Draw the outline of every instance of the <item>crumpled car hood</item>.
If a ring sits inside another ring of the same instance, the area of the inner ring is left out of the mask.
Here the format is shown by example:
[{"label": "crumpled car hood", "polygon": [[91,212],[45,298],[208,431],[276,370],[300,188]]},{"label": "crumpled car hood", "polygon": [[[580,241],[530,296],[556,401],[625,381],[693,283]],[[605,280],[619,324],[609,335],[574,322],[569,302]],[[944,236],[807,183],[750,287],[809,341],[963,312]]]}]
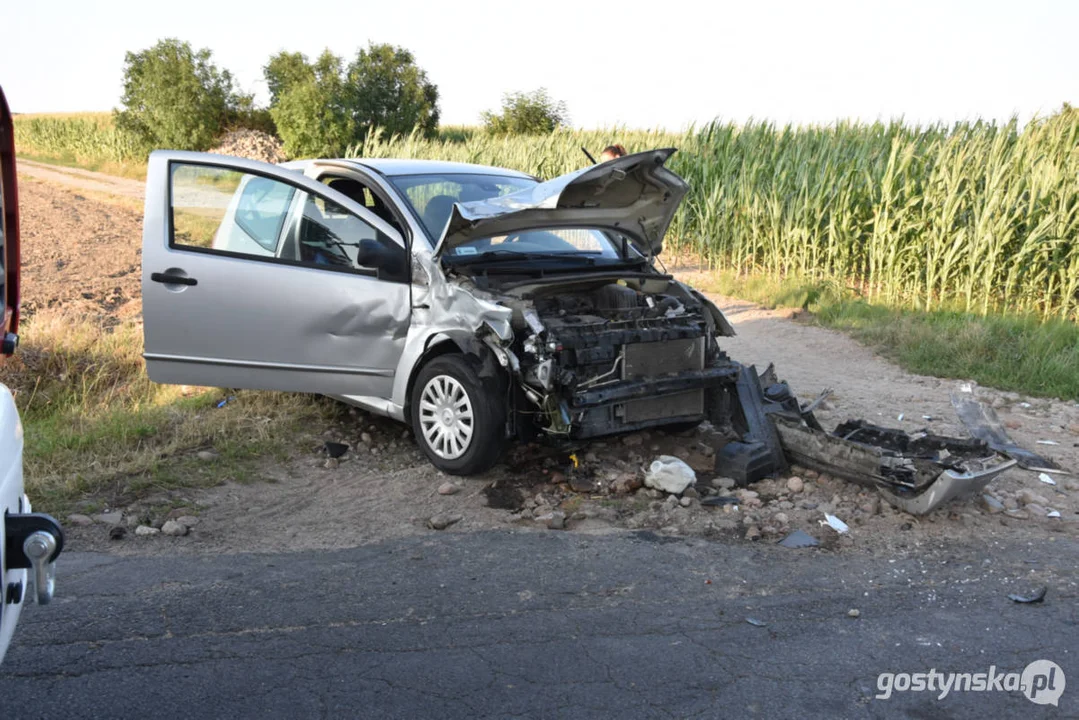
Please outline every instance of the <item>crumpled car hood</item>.
[{"label": "crumpled car hood", "polygon": [[662,251],[663,238],[688,187],[684,180],[664,165],[676,149],[668,148],[632,154],[570,173],[521,191],[487,200],[455,204],[443,234],[433,253],[438,257],[467,242],[534,229],[561,227],[600,227],[616,230],[631,238],[642,251],[657,255]]}]

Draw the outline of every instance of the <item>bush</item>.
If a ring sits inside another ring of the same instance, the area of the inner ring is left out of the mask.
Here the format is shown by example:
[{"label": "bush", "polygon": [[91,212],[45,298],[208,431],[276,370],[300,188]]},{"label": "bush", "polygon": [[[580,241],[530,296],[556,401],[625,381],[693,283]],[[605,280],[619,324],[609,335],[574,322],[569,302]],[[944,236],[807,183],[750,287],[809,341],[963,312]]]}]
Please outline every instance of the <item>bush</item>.
[{"label": "bush", "polygon": [[189,43],[170,38],[160,41],[149,49],[135,53],[129,52],[125,55],[123,109],[114,112],[118,129],[134,136],[147,148],[164,148],[190,150],[204,150],[211,147],[228,119],[245,106],[250,107],[251,99],[235,92],[231,74],[226,70],[219,70],[211,61],[212,53],[207,48],[194,52]]},{"label": "bush", "polygon": [[502,111],[497,115],[491,112],[483,112],[481,118],[488,132],[498,135],[528,135],[551,134],[556,128],[568,125],[568,114],[564,102],[552,100],[543,87],[530,93],[510,93],[503,96]]},{"label": "bush", "polygon": [[365,50],[360,50],[352,63],[345,67],[343,59],[327,50],[312,64],[300,53],[281,52],[271,58],[264,70],[271,97],[270,111],[289,157],[332,156],[343,154],[349,146],[359,143],[376,129],[389,135],[408,134],[417,131],[426,136],[436,135],[439,114],[437,105],[438,91],[407,50],[387,45],[372,44]]}]

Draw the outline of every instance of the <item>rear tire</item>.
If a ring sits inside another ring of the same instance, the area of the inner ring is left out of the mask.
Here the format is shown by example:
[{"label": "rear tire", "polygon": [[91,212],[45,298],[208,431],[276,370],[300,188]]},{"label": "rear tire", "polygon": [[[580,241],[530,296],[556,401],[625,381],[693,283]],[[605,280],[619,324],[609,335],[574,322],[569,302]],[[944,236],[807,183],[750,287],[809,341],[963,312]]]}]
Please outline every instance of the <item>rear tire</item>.
[{"label": "rear tire", "polygon": [[495,389],[501,383],[483,382],[473,364],[463,355],[454,354],[436,357],[419,371],[412,389],[410,412],[413,430],[417,443],[433,465],[444,472],[455,475],[469,475],[481,473],[491,468],[500,458],[505,448],[504,430],[506,421],[506,403]]}]

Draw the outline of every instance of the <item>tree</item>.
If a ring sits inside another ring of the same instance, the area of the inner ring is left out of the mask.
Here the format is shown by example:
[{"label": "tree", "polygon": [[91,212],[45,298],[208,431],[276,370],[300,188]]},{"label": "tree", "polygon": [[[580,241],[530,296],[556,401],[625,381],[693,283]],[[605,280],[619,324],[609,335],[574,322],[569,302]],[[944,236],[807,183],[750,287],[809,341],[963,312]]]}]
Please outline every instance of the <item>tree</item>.
[{"label": "tree", "polygon": [[342,59],[326,50],[313,65],[302,53],[281,52],[271,57],[263,70],[271,96],[270,111],[287,152],[291,157],[341,155],[351,145],[361,143],[368,132],[377,127],[390,134],[406,134],[418,129],[426,135],[432,135],[438,130],[438,88],[428,81],[426,73],[416,65],[411,53],[400,47],[372,44],[366,49],[361,49],[346,69]]},{"label": "tree", "polygon": [[121,101],[124,109],[114,111],[117,127],[135,135],[149,148],[159,147],[189,150],[204,150],[210,148],[226,121],[242,107],[250,105],[250,97],[241,95],[235,91],[231,74],[226,70],[220,70],[212,63],[212,53],[208,48],[194,52],[189,43],[168,37],[148,49],[136,53],[126,52],[124,67],[124,91]]},{"label": "tree", "polygon": [[567,109],[564,102],[552,100],[544,87],[529,93],[520,92],[504,94],[501,114],[495,114],[489,111],[482,113],[481,118],[488,132],[499,135],[536,134],[549,134],[559,127],[568,125],[569,121]]},{"label": "tree", "polygon": [[291,53],[283,51],[271,57],[267,65],[262,68],[269,90],[271,107],[277,104],[278,100],[291,84],[310,79],[313,75],[313,69],[309,64],[305,55],[298,52]]},{"label": "tree", "polygon": [[361,49],[348,69],[348,87],[352,96],[350,104],[358,127],[367,132],[377,127],[389,134],[407,134],[418,128],[424,135],[433,136],[437,131],[439,116],[437,87],[429,81],[424,70],[417,65],[411,52],[401,47],[371,43],[366,50]]},{"label": "tree", "polygon": [[[327,49],[314,64],[309,64],[305,56],[299,55],[303,67],[290,58],[287,72],[277,77],[276,98],[270,112],[283,142],[286,154],[292,157],[324,157],[342,155],[349,145],[357,141],[356,124],[347,102],[348,95],[343,82],[343,61]],[[271,58],[271,64],[267,66],[267,81],[270,82],[270,68],[274,62]]]}]

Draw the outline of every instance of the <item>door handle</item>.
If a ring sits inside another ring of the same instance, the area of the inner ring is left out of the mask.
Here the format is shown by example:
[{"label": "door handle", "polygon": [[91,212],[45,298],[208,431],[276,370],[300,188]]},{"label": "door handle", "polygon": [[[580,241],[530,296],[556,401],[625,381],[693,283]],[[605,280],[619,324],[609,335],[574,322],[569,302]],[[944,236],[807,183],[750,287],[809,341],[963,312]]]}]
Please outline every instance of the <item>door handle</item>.
[{"label": "door handle", "polygon": [[150,281],[168,284],[174,284],[192,286],[198,285],[195,278],[166,273],[158,273],[156,272],[151,274]]}]

